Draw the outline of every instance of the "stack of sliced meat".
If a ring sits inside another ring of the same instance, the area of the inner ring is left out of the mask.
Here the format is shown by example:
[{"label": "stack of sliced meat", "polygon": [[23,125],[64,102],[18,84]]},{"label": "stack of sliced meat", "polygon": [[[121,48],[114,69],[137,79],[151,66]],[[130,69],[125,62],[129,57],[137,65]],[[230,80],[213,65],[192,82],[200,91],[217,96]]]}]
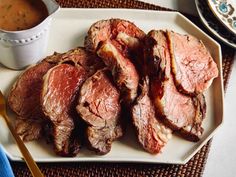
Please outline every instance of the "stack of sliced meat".
[{"label": "stack of sliced meat", "polygon": [[119,19],[111,19],[109,20],[105,20],[99,21],[92,25],[89,30],[87,36],[85,40],[85,46],[87,50],[94,52],[100,57],[112,73],[115,82],[121,93],[122,97],[122,101],[127,105],[131,104],[137,96],[137,92],[139,80],[139,76],[136,69],[134,65],[135,62],[140,60],[137,56],[132,53],[138,53],[142,47],[142,43],[145,36],[145,33],[132,23],[131,22]]},{"label": "stack of sliced meat", "polygon": [[[109,20],[105,20],[99,21],[90,27],[85,42],[86,49],[96,53],[100,57],[111,72],[116,85],[119,89],[121,93],[121,101],[125,107],[124,109],[128,110],[132,116],[132,121],[136,129],[139,141],[145,150],[151,153],[158,153],[171,137],[171,130],[167,128],[156,118],[154,105],[153,106],[149,96],[149,85],[148,78],[144,78],[144,74],[142,66],[143,60],[143,46],[145,38],[144,32],[142,31],[132,23],[118,19],[113,19]],[[140,89],[142,93],[138,96],[138,86],[140,77],[143,82]],[[134,104],[134,102],[137,96],[138,98]],[[131,122],[126,120],[125,122]]]},{"label": "stack of sliced meat", "polygon": [[84,81],[99,69],[105,65],[96,56],[91,53],[86,51],[82,48],[78,48],[63,54],[55,54],[45,59],[39,63],[27,69],[18,79],[14,85],[9,95],[8,100],[9,105],[13,111],[17,114],[16,123],[16,130],[19,135],[22,135],[23,140],[28,141],[36,139],[44,135],[53,139],[54,149],[57,154],[63,156],[73,156],[77,154],[80,147],[79,135],[75,133],[81,131],[74,129],[77,127],[82,129],[81,122],[76,120],[78,117],[75,109],[77,102],[78,92],[80,87]]},{"label": "stack of sliced meat", "polygon": [[29,68],[18,78],[9,95],[8,102],[12,110],[17,114],[16,123],[16,131],[26,141],[38,139],[43,135],[52,140],[55,152],[62,156],[74,156],[79,152],[82,141],[85,140],[89,148],[100,154],[106,154],[111,150],[112,142],[124,134],[124,128],[123,124],[132,122],[137,134],[137,139],[145,150],[153,154],[159,153],[172,136],[172,132],[177,132],[183,137],[191,141],[198,141],[203,132],[202,123],[206,113],[206,105],[203,93],[211,84],[214,78],[218,76],[218,69],[210,54],[201,41],[189,35],[183,35],[170,31],[153,30],[146,34],[131,22],[119,19],[110,19],[96,22],[90,28],[85,39],[85,48],[78,48],[62,54],[56,53],[37,64]]},{"label": "stack of sliced meat", "polygon": [[146,43],[146,58],[145,62],[153,67],[149,71],[149,75],[151,79],[151,94],[157,113],[164,123],[173,130],[177,130],[183,137],[191,141],[198,141],[203,132],[202,124],[206,111],[206,105],[204,95],[201,93],[208,88],[212,79],[218,76],[218,71],[215,63],[207,50],[201,42],[192,36],[180,35],[180,34],[168,31],[156,31],[154,30],[149,32]]}]

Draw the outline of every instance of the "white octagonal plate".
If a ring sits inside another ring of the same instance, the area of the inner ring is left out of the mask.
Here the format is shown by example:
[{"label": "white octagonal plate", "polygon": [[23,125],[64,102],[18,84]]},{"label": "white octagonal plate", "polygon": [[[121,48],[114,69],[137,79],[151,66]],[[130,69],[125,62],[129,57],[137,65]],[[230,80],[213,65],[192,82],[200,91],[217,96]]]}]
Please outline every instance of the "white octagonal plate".
[{"label": "white octagonal plate", "polygon": [[[146,32],[152,29],[169,29],[184,34],[190,34],[202,40],[210,52],[217,64],[219,71],[219,77],[215,79],[212,85],[205,94],[207,105],[207,114],[203,124],[205,130],[201,140],[196,143],[190,142],[174,135],[172,140],[166,146],[161,154],[156,155],[152,155],[144,151],[138,143],[132,130],[127,132],[123,138],[113,143],[111,152],[106,155],[102,156],[97,155],[83,148],[76,158],[64,158],[55,155],[51,146],[42,141],[36,141],[25,143],[32,154],[35,160],[39,162],[56,162],[95,161],[99,162],[103,161],[116,162],[137,162],[160,163],[184,164],[210,139],[223,122],[223,93],[222,70],[221,52],[219,44],[213,40],[181,14],[176,12],[171,12],[139,10],[117,9],[61,9],[53,19],[50,34],[48,52],[48,56],[55,51],[60,52],[64,52],[72,48],[83,45],[83,40],[90,25],[99,20],[111,18],[121,18],[129,20],[133,22],[139,27]],[[9,132],[3,119],[0,119],[0,141],[10,159],[18,161],[23,159],[10,133]],[[17,76],[22,72],[10,70],[0,66],[0,88],[6,96]],[[14,114],[9,113],[13,120]]]}]

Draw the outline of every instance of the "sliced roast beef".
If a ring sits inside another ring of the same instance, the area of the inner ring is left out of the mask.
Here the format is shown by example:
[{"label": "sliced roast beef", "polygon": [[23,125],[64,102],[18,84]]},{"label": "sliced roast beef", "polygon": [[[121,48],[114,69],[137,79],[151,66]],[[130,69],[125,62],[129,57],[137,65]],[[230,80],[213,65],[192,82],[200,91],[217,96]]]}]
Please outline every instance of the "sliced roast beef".
[{"label": "sliced roast beef", "polygon": [[[38,139],[42,134],[44,125],[48,123],[45,122],[44,115],[41,109],[40,102],[40,95],[43,83],[43,77],[46,72],[56,64],[49,63],[44,61],[27,69],[17,80],[10,92],[8,98],[8,103],[10,107],[17,115],[16,120],[16,132],[21,135],[24,141],[28,141]],[[56,55],[50,57],[56,57]]]},{"label": "sliced roast beef", "polygon": [[112,82],[111,76],[107,70],[99,70],[92,76],[85,81],[81,88],[77,108],[76,106],[77,111],[85,122],[87,123],[88,127],[86,132],[87,134],[87,139],[89,144],[92,149],[101,154],[105,154],[109,152],[113,141],[123,135],[122,130],[120,123],[120,113],[121,109],[120,104],[120,97],[119,93],[115,87]]},{"label": "sliced roast beef", "polygon": [[126,100],[129,104],[130,103],[134,100],[137,95],[137,93],[139,78],[138,74],[134,66],[130,60],[126,58],[123,57],[117,49],[111,42],[107,41],[102,44],[102,45],[97,52],[98,56],[102,58],[104,62],[109,68],[112,72],[112,74],[117,85],[121,92],[122,96],[124,99],[125,102]]},{"label": "sliced roast beef", "polygon": [[146,50],[149,52],[147,60],[152,60],[147,62],[153,63],[154,66],[152,67],[153,71],[150,72],[152,80],[151,83],[151,92],[155,107],[158,113],[162,118],[167,126],[174,130],[178,130],[184,137],[192,141],[197,141],[203,132],[203,128],[201,127],[203,118],[205,117],[205,110],[206,108],[203,94],[196,97],[191,97],[181,93],[176,88],[171,70],[171,60],[167,37],[165,32],[161,31],[151,31],[148,35],[149,38],[146,40],[151,40],[151,42],[147,42],[147,47],[153,50]]},{"label": "sliced roast beef", "polygon": [[54,146],[56,153],[62,156],[71,156],[76,155],[77,151],[73,152],[74,148],[70,149],[70,142],[71,134],[74,128],[74,123],[72,113],[75,108],[75,101],[76,95],[79,89],[79,87],[82,83],[87,77],[87,73],[83,68],[79,66],[75,66],[68,64],[60,64],[50,69],[44,77],[43,90],[42,88],[41,101],[42,109],[47,118],[51,123],[53,127]]},{"label": "sliced roast beef", "polygon": [[172,131],[163,124],[156,115],[155,112],[155,108],[149,96],[149,83],[148,78],[144,78],[141,87],[141,93],[137,98],[132,108],[132,114],[133,124],[135,125],[137,134],[138,136],[138,140],[145,150],[151,153],[159,153],[161,150],[172,136]]},{"label": "sliced roast beef", "polygon": [[107,20],[102,20],[97,22],[90,27],[88,34],[85,40],[85,46],[87,50],[97,53],[99,57],[101,57],[105,64],[112,72],[115,81],[121,92],[124,103],[128,105],[132,102],[137,95],[137,90],[139,77],[135,67],[133,63],[140,61],[139,57],[143,56],[142,55],[142,46],[145,35],[145,33],[132,23],[128,21],[119,19],[111,19]]},{"label": "sliced roast beef", "polygon": [[174,80],[178,90],[184,93],[192,95],[196,95],[206,90],[211,84],[214,78],[218,77],[218,71],[217,66],[209,52],[201,41],[190,35],[183,35],[176,33],[172,31],[168,31],[167,34],[170,45],[171,63],[172,71],[174,75]]}]

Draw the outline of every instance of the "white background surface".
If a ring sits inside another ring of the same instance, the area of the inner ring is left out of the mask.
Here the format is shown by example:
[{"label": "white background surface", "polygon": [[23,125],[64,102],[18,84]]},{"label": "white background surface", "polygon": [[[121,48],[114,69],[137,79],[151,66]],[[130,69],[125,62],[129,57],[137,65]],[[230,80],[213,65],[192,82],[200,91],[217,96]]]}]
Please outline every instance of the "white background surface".
[{"label": "white background surface", "polygon": [[[225,100],[225,110],[224,123],[222,127],[217,133],[214,137],[206,165],[203,177],[235,177],[236,175],[236,142],[235,144],[236,136],[236,81],[236,62],[233,67],[233,71],[230,78],[228,87],[226,91]],[[233,59],[236,60],[236,57]]]},{"label": "white background surface", "polygon": [[[202,177],[235,177],[236,175],[236,116],[236,63],[235,63],[232,71],[228,86],[225,97],[225,110],[224,123],[222,127],[216,134],[213,139],[205,169]],[[195,6],[194,0],[143,0],[143,1],[178,10],[185,12],[191,12],[191,14],[197,14]],[[233,59],[236,60],[236,55]]]}]

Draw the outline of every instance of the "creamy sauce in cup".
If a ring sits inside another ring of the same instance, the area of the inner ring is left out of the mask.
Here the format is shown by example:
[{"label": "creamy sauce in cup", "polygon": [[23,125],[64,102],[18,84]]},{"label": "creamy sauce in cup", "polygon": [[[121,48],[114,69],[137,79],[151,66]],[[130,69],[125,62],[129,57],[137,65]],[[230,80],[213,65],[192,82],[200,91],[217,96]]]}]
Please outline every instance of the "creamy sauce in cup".
[{"label": "creamy sauce in cup", "polygon": [[10,31],[16,31],[25,30],[33,27],[37,25],[41,22],[48,16],[48,12],[46,7],[44,3],[40,0],[0,0],[0,29]]}]

